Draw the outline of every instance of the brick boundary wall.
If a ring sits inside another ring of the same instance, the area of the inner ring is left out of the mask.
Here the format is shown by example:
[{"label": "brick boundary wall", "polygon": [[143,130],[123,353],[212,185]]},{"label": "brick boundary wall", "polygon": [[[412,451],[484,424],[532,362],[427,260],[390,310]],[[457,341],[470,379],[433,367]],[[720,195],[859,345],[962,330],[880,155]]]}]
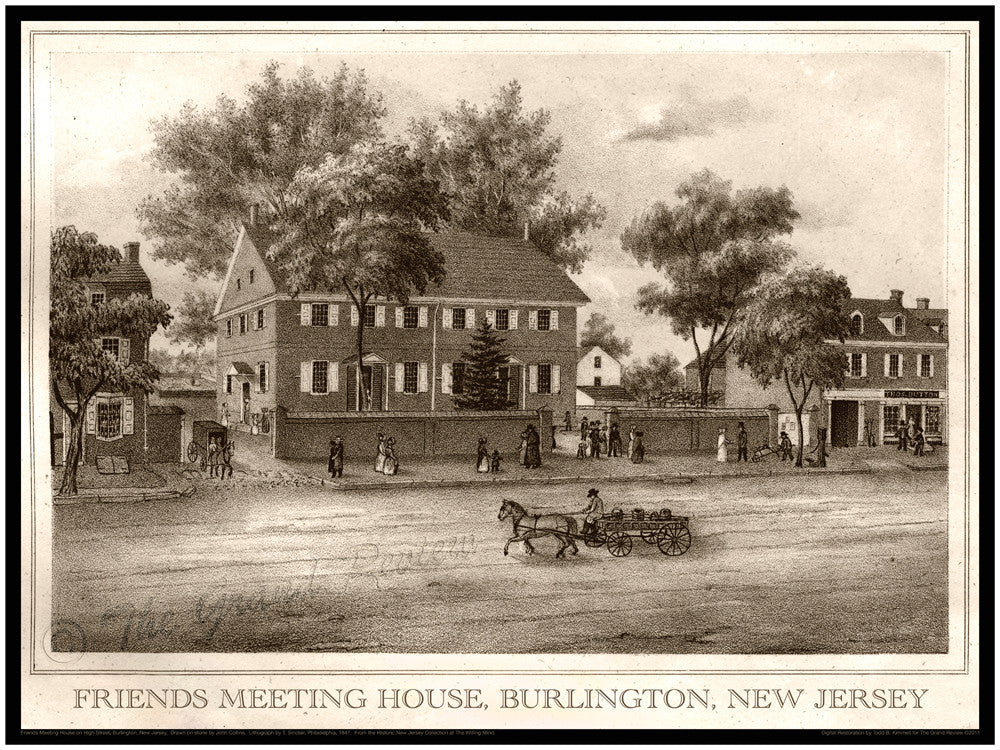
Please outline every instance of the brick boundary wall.
[{"label": "brick boundary wall", "polygon": [[465,412],[380,412],[361,415],[354,413],[289,413],[278,406],[272,429],[272,453],[278,459],[326,459],[329,454],[329,442],[338,434],[345,440],[345,457],[352,458],[375,453],[378,432],[394,437],[396,453],[401,458],[433,456],[474,455],[479,437],[487,437],[490,452],[497,448],[507,460],[519,451],[521,433],[529,423],[535,424],[540,436],[540,449],[543,456],[552,453],[552,412],[545,409],[537,411]]}]

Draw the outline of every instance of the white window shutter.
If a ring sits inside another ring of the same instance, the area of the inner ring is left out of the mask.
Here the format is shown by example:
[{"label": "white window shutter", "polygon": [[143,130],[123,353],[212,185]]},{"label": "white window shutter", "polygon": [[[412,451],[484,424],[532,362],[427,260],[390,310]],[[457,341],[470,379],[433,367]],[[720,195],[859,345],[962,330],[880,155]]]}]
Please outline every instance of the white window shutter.
[{"label": "white window shutter", "polygon": [[404,363],[395,363],[395,392],[400,393],[404,390]]},{"label": "white window shutter", "polygon": [[328,376],[329,392],[335,392],[339,391],[339,362],[329,362],[328,367]]},{"label": "white window shutter", "polygon": [[518,309],[511,309],[509,312],[509,329],[514,330],[518,328]]},{"label": "white window shutter", "polygon": [[404,309],[402,306],[395,306],[395,324],[396,328],[403,328]]},{"label": "white window shutter", "polygon": [[495,328],[495,310],[489,308],[486,312],[486,321],[491,327]]},{"label": "white window shutter", "polygon": [[553,364],[551,371],[551,380],[552,378],[551,389],[552,393],[559,394],[561,390],[561,366],[558,364]]},{"label": "white window shutter", "polygon": [[474,329],[476,325],[476,312],[475,308],[467,308],[466,313],[466,328],[470,328]]},{"label": "white window shutter", "polygon": [[264,390],[267,391],[272,389],[271,380],[270,366],[269,362],[264,362],[265,382],[265,386]]},{"label": "white window shutter", "polygon": [[130,362],[130,339],[126,338],[121,338],[119,341],[119,358],[122,365],[127,367]]},{"label": "white window shutter", "polygon": [[134,399],[131,397],[124,397],[122,404],[122,430],[124,435],[132,435],[134,432]]},{"label": "white window shutter", "polygon": [[420,362],[418,365],[418,392],[428,392],[428,365],[424,362]]},{"label": "white window shutter", "polygon": [[386,306],[380,305],[376,307],[376,327],[385,327]]},{"label": "white window shutter", "polygon": [[538,367],[535,363],[529,366],[529,393],[538,393]]},{"label": "white window shutter", "polygon": [[904,369],[904,358],[901,352],[898,356],[898,360],[897,377],[903,377]]},{"label": "white window shutter", "polygon": [[442,329],[452,329],[452,308],[446,307],[442,309]]},{"label": "white window shutter", "polygon": [[863,353],[861,355],[861,373],[862,377],[867,377],[867,354]]},{"label": "white window shutter", "polygon": [[559,330],[559,311],[554,309],[550,313],[550,330]]},{"label": "white window shutter", "polygon": [[847,361],[847,376],[852,378],[852,353],[848,352],[846,355]]},{"label": "white window shutter", "polygon": [[930,377],[934,377],[934,355],[932,354],[933,355],[929,355],[930,359]]},{"label": "white window shutter", "polygon": [[536,330],[537,326],[538,314],[536,310],[529,310],[528,315],[528,330]]},{"label": "white window shutter", "polygon": [[358,325],[359,319],[358,311],[356,306],[352,304],[351,307],[351,319],[350,323],[352,327],[356,327]]},{"label": "white window shutter", "polygon": [[311,391],[312,363],[309,361],[305,361],[300,363],[300,391],[306,393],[310,393]]},{"label": "white window shutter", "polygon": [[418,321],[419,327],[424,328],[428,327],[428,310],[427,306],[419,306],[419,316]]},{"label": "white window shutter", "polygon": [[92,435],[96,434],[96,401],[93,397],[86,408],[86,433]]},{"label": "white window shutter", "polygon": [[303,326],[307,326],[311,324],[311,303],[301,303],[300,308],[300,324]]},{"label": "white window shutter", "polygon": [[263,363],[258,363],[255,374],[256,386],[255,392],[262,393],[263,391],[262,383],[260,375]]},{"label": "white window shutter", "polygon": [[452,394],[452,367],[451,363],[442,363],[441,386],[441,394]]},{"label": "white window shutter", "polygon": [[328,322],[328,326],[334,327],[339,325],[339,305],[335,303],[331,303],[329,306]]},{"label": "white window shutter", "polygon": [[887,377],[889,376],[890,366],[889,368],[890,355],[885,353],[884,358],[884,376]]}]

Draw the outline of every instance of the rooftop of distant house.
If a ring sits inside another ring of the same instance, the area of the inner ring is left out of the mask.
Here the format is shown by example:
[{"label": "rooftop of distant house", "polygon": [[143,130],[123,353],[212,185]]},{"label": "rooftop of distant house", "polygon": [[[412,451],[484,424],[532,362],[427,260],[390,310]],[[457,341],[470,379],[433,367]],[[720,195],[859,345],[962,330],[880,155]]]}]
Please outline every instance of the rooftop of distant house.
[{"label": "rooftop of distant house", "polygon": [[[889,299],[852,297],[845,305],[844,312],[852,318],[858,314],[862,316],[861,331],[853,330],[847,338],[848,342],[869,341],[896,341],[922,343],[944,343],[947,339],[947,309],[929,308],[930,298],[917,298],[915,307],[905,307],[902,290],[890,290]],[[902,334],[896,334],[895,320],[902,317]]]},{"label": "rooftop of distant house", "polygon": [[107,273],[96,275],[87,279],[87,281],[112,285],[129,285],[150,288],[150,279],[140,263],[139,256],[140,243],[136,242],[125,243],[121,260],[111,266]]},{"label": "rooftop of distant house", "polygon": [[[445,279],[440,285],[431,285],[422,296],[465,299],[508,299],[587,304],[590,300],[565,271],[528,241],[520,237],[493,237],[461,232],[439,232],[426,234],[434,248],[444,255]],[[245,226],[247,236],[264,259],[265,266],[279,291],[288,291],[281,270],[267,256],[268,248],[274,243],[275,235],[259,224]]]}]

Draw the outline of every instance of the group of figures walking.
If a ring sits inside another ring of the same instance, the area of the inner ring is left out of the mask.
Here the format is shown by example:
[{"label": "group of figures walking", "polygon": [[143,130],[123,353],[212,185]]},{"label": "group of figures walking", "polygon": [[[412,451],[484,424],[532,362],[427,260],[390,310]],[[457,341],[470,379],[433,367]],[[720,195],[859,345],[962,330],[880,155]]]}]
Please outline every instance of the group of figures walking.
[{"label": "group of figures walking", "polygon": [[580,440],[578,444],[577,459],[594,458],[600,458],[602,453],[610,457],[626,457],[634,463],[643,463],[645,455],[645,447],[643,443],[644,432],[637,429],[635,425],[631,426],[628,436],[628,442],[624,446],[618,423],[612,423],[609,430],[597,420],[591,422],[583,417],[580,427]]},{"label": "group of figures walking", "polygon": [[906,452],[912,448],[915,456],[923,456],[926,442],[924,430],[912,417],[908,422],[901,420],[896,432],[897,440],[897,450]]},{"label": "group of figures walking", "polygon": [[[390,476],[397,474],[399,470],[399,461],[396,453],[394,437],[387,437],[382,433],[378,433],[377,438],[378,442],[374,460],[374,472]],[[342,478],[344,462],[344,440],[339,434],[330,443],[330,454],[328,462],[328,470],[332,478]]]}]

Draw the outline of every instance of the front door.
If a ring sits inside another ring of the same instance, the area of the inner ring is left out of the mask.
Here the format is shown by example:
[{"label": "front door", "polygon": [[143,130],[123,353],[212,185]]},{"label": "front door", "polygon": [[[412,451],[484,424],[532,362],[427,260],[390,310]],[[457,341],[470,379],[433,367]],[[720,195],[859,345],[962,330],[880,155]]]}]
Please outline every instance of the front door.
[{"label": "front door", "polygon": [[250,383],[246,380],[242,385],[241,412],[241,421],[244,423],[249,423],[250,388]]},{"label": "front door", "polygon": [[919,404],[907,404],[905,408],[907,425],[912,417],[915,424],[922,427],[924,426],[923,419],[923,406]]},{"label": "front door", "polygon": [[[361,411],[385,411],[385,395],[386,365],[376,364],[371,366],[362,365],[362,372]],[[357,411],[357,367],[353,365],[347,368],[346,411]]]},{"label": "front door", "polygon": [[830,440],[833,447],[852,447],[857,445],[858,425],[858,401],[834,400],[831,405],[831,436]]}]

